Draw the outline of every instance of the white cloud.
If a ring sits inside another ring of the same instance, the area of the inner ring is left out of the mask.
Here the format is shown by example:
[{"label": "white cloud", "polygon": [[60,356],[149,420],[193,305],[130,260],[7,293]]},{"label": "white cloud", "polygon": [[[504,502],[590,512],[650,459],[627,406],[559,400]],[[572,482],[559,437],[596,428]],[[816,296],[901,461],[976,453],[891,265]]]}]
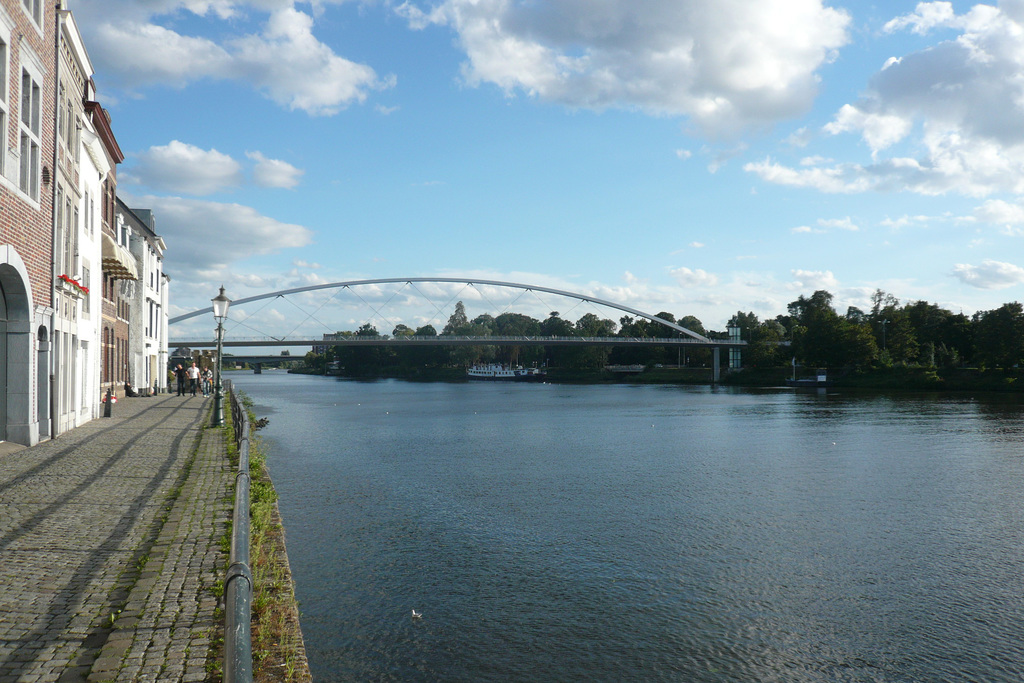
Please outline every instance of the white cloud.
[{"label": "white cloud", "polygon": [[262,187],[285,188],[290,189],[296,187],[305,172],[281,160],[269,159],[259,152],[247,152],[246,156],[256,162],[253,175],[256,184]]},{"label": "white cloud", "polygon": [[238,185],[242,178],[240,165],[233,158],[214,149],[205,150],[193,145],[174,140],[166,145],[152,147],[138,155],[129,172],[122,176],[123,180],[157,190],[189,194],[200,196],[212,194]]},{"label": "white cloud", "polygon": [[[179,277],[207,282],[216,279],[205,276],[204,271],[222,272],[231,264],[255,255],[273,253],[285,249],[306,246],[312,242],[313,232],[303,226],[288,224],[260,214],[250,207],[237,204],[173,197],[146,196],[132,199],[130,205],[151,209],[157,218],[160,234],[175,247],[168,250],[166,257],[166,270],[175,281]],[[215,233],[220,248],[211,248],[210,236]]]},{"label": "white cloud", "polygon": [[273,12],[262,36],[250,35],[232,42],[230,46],[234,49],[233,72],[238,76],[253,83],[268,94],[277,103],[315,115],[332,115],[350,103],[365,101],[368,90],[394,87],[394,77],[379,80],[372,68],[352,62],[337,55],[326,45],[318,41],[312,34],[313,17],[289,8]]},{"label": "white cloud", "polygon": [[798,226],[791,229],[791,232],[795,234],[823,234],[825,231],[819,228],[818,229],[810,227],[811,226]]},{"label": "white cloud", "polygon": [[714,286],[718,281],[718,277],[701,269],[692,269],[685,267],[669,270],[671,276],[676,279],[678,283],[684,287],[701,287]]},{"label": "white cloud", "polygon": [[955,17],[951,2],[920,2],[913,13],[896,18],[886,23],[883,30],[887,32],[895,32],[909,27],[914,33],[923,34],[938,26],[948,25]]},{"label": "white cloud", "polygon": [[1018,234],[1024,226],[1024,207],[1020,204],[1014,204],[1001,200],[990,200],[974,210],[974,217],[979,220],[1001,226],[1007,233]]},{"label": "white cloud", "polygon": [[[394,76],[380,78],[371,67],[344,59],[313,35],[313,17],[293,8],[291,2],[268,0],[253,3],[231,2],[175,2],[168,0],[137,4],[125,0],[87,0],[75,6],[75,13],[89,39],[90,54],[106,86],[132,91],[156,85],[179,87],[204,79],[245,81],[278,104],[313,115],[333,115],[350,104],[364,101],[370,91],[394,87]],[[202,16],[213,14],[223,19],[235,16],[241,9],[271,12],[261,32],[244,35],[220,44],[208,38],[182,35],[154,20],[167,16],[169,24],[177,12],[186,10]]]},{"label": "white cloud", "polygon": [[843,11],[824,6],[821,0],[647,0],[639,11],[634,0],[605,0],[599,3],[576,0],[549,0],[543,3],[514,3],[503,0],[444,0],[425,11],[409,0],[395,10],[415,29],[444,24],[456,31],[466,58],[461,75],[469,86],[492,83],[511,95],[517,92],[574,107],[601,109],[609,107],[638,108],[652,113],[684,115],[708,133],[722,134],[791,117],[808,110],[818,88],[817,70],[848,42],[849,16]]},{"label": "white cloud", "polygon": [[688,245],[692,248],[701,248],[705,247],[705,244],[698,241],[694,241]]},{"label": "white cloud", "polygon": [[836,228],[848,231],[858,231],[859,228],[848,216],[840,219],[819,219],[818,224],[824,228]]},{"label": "white cloud", "polygon": [[855,164],[839,164],[828,168],[812,167],[801,170],[790,168],[774,162],[770,158],[760,162],[751,162],[744,165],[744,170],[756,174],[765,181],[776,184],[815,189],[828,193],[853,193],[862,192],[872,188],[871,179],[862,167]]},{"label": "white cloud", "polygon": [[853,131],[860,131],[865,141],[871,149],[873,155],[882,150],[900,141],[909,133],[911,126],[911,121],[901,116],[889,114],[873,114],[864,112],[848,104],[843,106],[837,114],[834,120],[824,127],[825,131],[834,134]]},{"label": "white cloud", "polygon": [[952,275],[969,286],[981,289],[1004,289],[1015,285],[1024,284],[1024,268],[1009,263],[992,260],[984,260],[981,265],[955,264]]},{"label": "white cloud", "polygon": [[836,288],[839,283],[831,271],[812,271],[797,269],[791,271],[794,281],[789,288],[796,290],[828,290]]},{"label": "white cloud", "polygon": [[[745,167],[767,182],[817,189],[824,192],[909,191],[925,195],[956,194],[981,198],[999,192],[1024,193],[1024,91],[1024,3],[1003,1],[999,7],[978,4],[961,16],[954,13],[951,3],[920,3],[914,12],[887,23],[886,31],[910,30],[923,34],[938,29],[958,32],[954,39],[942,41],[924,50],[891,59],[872,78],[861,100],[842,106],[823,130],[834,135],[857,133],[872,151],[872,164],[843,163],[796,170],[765,161]],[[896,149],[911,150],[915,157],[901,155]],[[894,150],[891,157],[881,158],[887,150]]]}]

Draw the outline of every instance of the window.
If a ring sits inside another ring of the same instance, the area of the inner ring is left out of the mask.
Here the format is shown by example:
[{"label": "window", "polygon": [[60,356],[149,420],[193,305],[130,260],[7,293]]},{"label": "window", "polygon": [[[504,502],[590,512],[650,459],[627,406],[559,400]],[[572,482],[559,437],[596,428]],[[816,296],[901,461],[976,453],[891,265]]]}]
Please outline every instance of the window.
[{"label": "window", "polygon": [[71,234],[71,249],[74,260],[74,269],[76,273],[78,270],[80,253],[79,250],[79,211],[77,205],[73,209],[73,218]]},{"label": "window", "polygon": [[42,25],[42,0],[22,0],[23,7],[32,19],[37,25]]},{"label": "window", "polygon": [[28,71],[23,69],[22,74],[20,156],[20,190],[36,201],[39,197],[41,91],[37,81]]},{"label": "window", "polygon": [[[8,88],[7,79],[9,52],[8,43],[5,36],[0,35],[0,131],[7,132],[8,118],[8,101],[7,92]],[[0,148],[0,175],[4,174],[7,170],[6,165],[6,154]]]},{"label": "window", "polygon": [[56,269],[60,274],[67,274],[66,265],[66,261],[61,261],[62,251],[59,246],[63,244],[64,238],[63,205],[63,188],[58,185],[57,192],[57,197],[55,205],[56,215],[55,226],[56,224],[56,233],[53,238],[58,246],[54,253],[57,260]]},{"label": "window", "polygon": [[[90,272],[89,266],[83,263],[81,279],[81,284],[86,290],[91,289]],[[83,299],[83,306],[82,310],[84,315],[88,315],[90,312],[90,296],[88,293]]]},{"label": "window", "polygon": [[72,277],[75,275],[75,266],[74,259],[75,251],[73,247],[75,240],[75,236],[72,224],[72,204],[71,197],[67,196],[65,201],[62,232],[62,240],[59,244],[62,256],[62,262],[65,273]]}]

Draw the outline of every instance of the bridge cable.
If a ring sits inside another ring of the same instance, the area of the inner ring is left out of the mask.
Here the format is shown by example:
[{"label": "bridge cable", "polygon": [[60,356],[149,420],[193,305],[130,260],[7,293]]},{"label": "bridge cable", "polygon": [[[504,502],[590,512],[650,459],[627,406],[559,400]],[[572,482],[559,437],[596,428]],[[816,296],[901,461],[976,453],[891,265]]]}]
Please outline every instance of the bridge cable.
[{"label": "bridge cable", "polygon": [[[230,322],[234,322],[236,327],[240,325],[244,326],[262,336],[266,336],[279,342],[280,340],[262,331],[235,319]],[[283,294],[268,300],[255,311],[247,316],[244,320],[250,320],[254,318],[256,314],[272,304],[272,302],[279,298],[283,298]],[[227,330],[225,327],[225,336],[227,336]]]},{"label": "bridge cable", "polygon": [[487,302],[492,309],[497,309],[497,307],[484,293],[481,289],[474,284],[473,286],[474,290],[478,292],[483,299]]},{"label": "bridge cable", "polygon": [[[391,295],[385,303],[381,305],[381,309],[383,309],[390,304],[392,300],[400,294],[405,288],[408,283],[403,283],[401,287]],[[386,316],[382,313],[379,313],[384,322],[391,326],[393,330],[401,321],[394,321]]]},{"label": "bridge cable", "polygon": [[552,305],[548,302],[542,299],[536,291],[532,289],[529,289],[528,292],[532,294],[536,298],[543,308],[547,308],[549,313],[553,311]]},{"label": "bridge cable", "polygon": [[[306,317],[292,328],[283,338],[287,338],[303,324],[307,321],[311,319],[318,323],[329,332],[335,332],[330,327],[315,316],[315,314],[333,300],[344,288],[339,288],[328,298],[322,303],[311,313],[307,313]],[[307,312],[290,299],[285,299],[292,305],[304,313]]]},{"label": "bridge cable", "polygon": [[[388,323],[392,322],[388,318],[375,307],[353,290],[349,290],[358,298],[379,317],[383,322]],[[390,301],[397,295],[396,291],[385,303],[381,305],[382,308],[390,303]],[[374,316],[372,316],[364,322],[364,325],[372,323],[374,319]]]},{"label": "bridge cable", "polygon": [[499,316],[509,312],[509,309],[522,297],[527,293],[527,290],[521,290],[519,294],[511,301],[509,302],[499,315]]},{"label": "bridge cable", "polygon": [[[278,342],[285,341],[284,337],[279,338],[239,320],[233,320],[234,324],[233,329],[239,327],[239,326],[244,327],[255,332],[259,335],[266,337]],[[225,338],[227,337],[228,331],[226,326],[225,329]],[[246,317],[246,321],[252,318],[252,316]]]},{"label": "bridge cable", "polygon": [[[444,307],[445,310],[464,292],[467,287],[472,286],[473,282],[466,282],[460,290],[453,296],[449,299],[447,303]],[[443,327],[442,329],[442,335],[443,333]]]},{"label": "bridge cable", "polygon": [[[436,304],[413,283],[409,282],[408,284],[430,305],[435,309],[436,314],[443,315],[443,309]],[[427,321],[427,325],[432,325],[437,319],[436,315]]]}]

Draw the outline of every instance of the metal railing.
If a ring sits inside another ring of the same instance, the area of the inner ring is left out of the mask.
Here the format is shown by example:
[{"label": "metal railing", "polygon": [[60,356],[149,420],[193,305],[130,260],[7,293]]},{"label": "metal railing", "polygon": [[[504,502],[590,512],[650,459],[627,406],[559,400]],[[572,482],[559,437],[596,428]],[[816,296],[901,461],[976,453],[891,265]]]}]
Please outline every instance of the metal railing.
[{"label": "metal railing", "polygon": [[251,683],[253,679],[253,667],[251,633],[251,612],[253,589],[253,577],[250,562],[250,494],[249,449],[250,426],[247,411],[234,391],[229,379],[224,384],[231,401],[231,412],[235,438],[239,456],[237,469],[229,565],[225,580],[224,682],[229,683]]}]

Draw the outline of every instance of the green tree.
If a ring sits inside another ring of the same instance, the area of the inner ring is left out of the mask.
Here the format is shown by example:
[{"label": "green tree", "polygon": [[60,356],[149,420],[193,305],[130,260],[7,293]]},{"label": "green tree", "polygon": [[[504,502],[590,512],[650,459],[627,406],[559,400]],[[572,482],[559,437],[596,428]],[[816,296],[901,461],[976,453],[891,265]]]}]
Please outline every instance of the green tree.
[{"label": "green tree", "polygon": [[1009,368],[1020,364],[1024,358],[1024,307],[1018,302],[1006,303],[996,310],[980,312],[975,315],[975,324],[977,349],[976,354],[985,366]]},{"label": "green tree", "polygon": [[730,327],[739,327],[741,331],[741,339],[747,340],[751,340],[751,333],[760,326],[760,322],[757,316],[752,312],[745,313],[739,311],[730,318],[727,324]]},{"label": "green tree", "polygon": [[785,337],[785,328],[776,320],[769,320],[762,323],[752,330],[749,344],[743,351],[743,365],[751,367],[776,367],[786,364],[791,353],[790,348],[780,345]]},{"label": "green tree", "polygon": [[469,322],[465,310],[464,303],[460,300],[457,303],[454,311],[442,331],[442,335],[460,335],[465,333],[460,331],[465,329]]},{"label": "green tree", "polygon": [[866,324],[856,323],[840,317],[832,306],[833,296],[825,290],[818,290],[808,298],[801,296],[787,307],[795,323],[791,333],[793,354],[805,365],[814,365],[832,368],[865,365],[871,362],[878,352],[870,327]]},{"label": "green tree", "polygon": [[[518,337],[537,336],[541,334],[540,322],[529,316],[517,313],[504,313],[494,318],[494,328],[496,336]],[[544,360],[544,347],[511,345],[497,347],[497,358],[503,362],[526,365],[539,364]]]}]

